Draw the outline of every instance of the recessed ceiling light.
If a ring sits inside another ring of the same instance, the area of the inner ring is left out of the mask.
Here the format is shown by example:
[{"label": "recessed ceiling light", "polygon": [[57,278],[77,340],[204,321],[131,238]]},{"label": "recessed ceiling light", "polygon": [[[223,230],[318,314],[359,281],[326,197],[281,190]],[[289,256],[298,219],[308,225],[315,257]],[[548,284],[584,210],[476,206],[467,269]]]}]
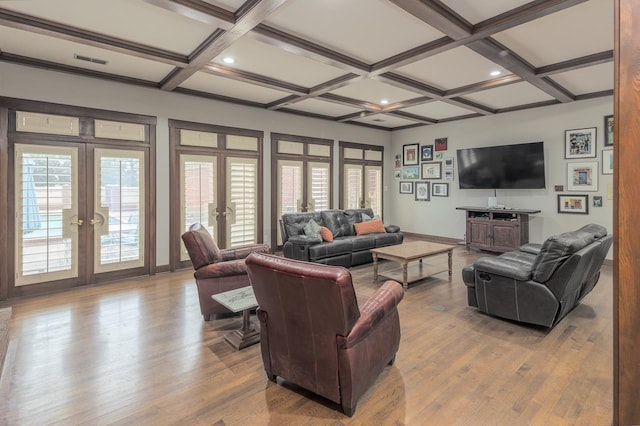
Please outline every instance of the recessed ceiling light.
[{"label": "recessed ceiling light", "polygon": [[493,76],[497,76],[501,74],[501,71],[497,70],[495,70],[491,72],[490,75]]},{"label": "recessed ceiling light", "polygon": [[381,105],[386,105],[390,102],[386,99],[382,99],[380,102]]},{"label": "recessed ceiling light", "polygon": [[224,62],[228,64],[233,64],[235,61],[235,59],[231,57],[225,57],[223,58],[223,62]]}]

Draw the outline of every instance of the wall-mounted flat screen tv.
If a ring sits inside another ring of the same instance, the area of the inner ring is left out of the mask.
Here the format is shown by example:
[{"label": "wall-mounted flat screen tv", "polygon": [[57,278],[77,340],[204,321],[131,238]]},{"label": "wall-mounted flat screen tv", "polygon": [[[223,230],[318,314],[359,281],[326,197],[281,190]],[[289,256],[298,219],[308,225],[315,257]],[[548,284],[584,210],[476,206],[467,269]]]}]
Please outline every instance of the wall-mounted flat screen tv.
[{"label": "wall-mounted flat screen tv", "polygon": [[528,143],[463,149],[457,150],[457,156],[459,185],[460,189],[492,189],[511,188],[524,189],[545,188],[544,142]]}]

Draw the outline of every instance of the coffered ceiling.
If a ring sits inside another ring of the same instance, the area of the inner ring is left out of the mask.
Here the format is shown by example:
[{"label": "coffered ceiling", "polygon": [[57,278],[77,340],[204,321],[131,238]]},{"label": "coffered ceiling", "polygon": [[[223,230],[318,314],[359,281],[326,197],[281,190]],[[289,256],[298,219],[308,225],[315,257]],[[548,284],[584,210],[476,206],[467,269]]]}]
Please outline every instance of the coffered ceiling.
[{"label": "coffered ceiling", "polygon": [[412,127],[611,95],[613,90],[613,0],[150,0],[0,0],[0,60],[274,110],[390,130]]}]

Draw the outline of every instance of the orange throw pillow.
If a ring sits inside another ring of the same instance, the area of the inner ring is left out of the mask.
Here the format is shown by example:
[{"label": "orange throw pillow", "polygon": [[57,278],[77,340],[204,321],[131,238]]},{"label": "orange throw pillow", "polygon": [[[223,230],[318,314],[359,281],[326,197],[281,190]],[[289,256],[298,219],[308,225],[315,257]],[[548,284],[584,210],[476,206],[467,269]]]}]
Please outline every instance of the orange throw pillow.
[{"label": "orange throw pillow", "polygon": [[327,228],[323,226],[321,227],[320,228],[320,232],[322,236],[323,240],[327,241],[328,242],[332,242],[333,240],[333,235],[331,231]]},{"label": "orange throw pillow", "polygon": [[354,224],[355,230],[357,235],[362,235],[372,233],[386,233],[384,226],[381,219],[376,220],[371,220],[366,222],[356,223]]}]

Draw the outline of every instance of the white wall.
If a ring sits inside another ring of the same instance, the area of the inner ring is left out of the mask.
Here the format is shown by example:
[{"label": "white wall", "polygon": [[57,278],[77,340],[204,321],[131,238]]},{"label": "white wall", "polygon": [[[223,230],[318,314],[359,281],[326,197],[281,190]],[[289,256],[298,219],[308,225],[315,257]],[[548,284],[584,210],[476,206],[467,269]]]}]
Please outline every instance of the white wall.
[{"label": "white wall", "polygon": [[[542,242],[547,236],[575,229],[587,223],[599,223],[613,233],[613,201],[607,198],[607,185],[613,182],[612,175],[601,175],[602,150],[604,145],[604,116],[613,113],[613,97],[596,99],[477,118],[392,132],[392,148],[386,157],[385,179],[389,187],[386,201],[395,207],[388,211],[385,221],[400,225],[403,230],[430,235],[463,239],[465,231],[465,212],[454,209],[458,206],[486,206],[488,197],[493,195],[493,190],[459,190],[456,159],[454,169],[454,180],[450,181],[448,198],[434,197],[428,202],[416,202],[413,195],[399,194],[399,180],[393,179],[394,163],[393,156],[402,153],[402,145],[411,143],[434,144],[434,138],[448,137],[448,148],[444,157],[455,157],[457,149],[485,146],[544,141],[545,157],[546,189],[522,190],[497,190],[498,203],[514,208],[538,209],[543,212],[530,217],[530,242]],[[567,194],[567,162],[598,161],[599,183],[597,192],[578,192],[589,194],[589,215],[557,214],[557,194],[553,185],[563,185]],[[564,159],[564,131],[569,129],[597,127],[597,159],[568,160]],[[592,200],[593,195],[603,196],[603,208],[593,207]]]},{"label": "white wall", "polygon": [[[334,140],[334,157],[338,158],[338,140],[384,146],[386,156],[390,148],[391,132],[266,110],[190,96],[66,74],[0,62],[0,96],[42,101],[154,116],[157,116],[157,265],[169,264],[169,191],[169,151],[168,118],[265,131],[264,144],[264,242],[270,242],[271,232],[270,215],[271,207],[270,132],[275,132],[330,139]],[[334,205],[338,207],[338,161],[334,165]],[[385,198],[385,211],[390,211],[390,206]]]}]

